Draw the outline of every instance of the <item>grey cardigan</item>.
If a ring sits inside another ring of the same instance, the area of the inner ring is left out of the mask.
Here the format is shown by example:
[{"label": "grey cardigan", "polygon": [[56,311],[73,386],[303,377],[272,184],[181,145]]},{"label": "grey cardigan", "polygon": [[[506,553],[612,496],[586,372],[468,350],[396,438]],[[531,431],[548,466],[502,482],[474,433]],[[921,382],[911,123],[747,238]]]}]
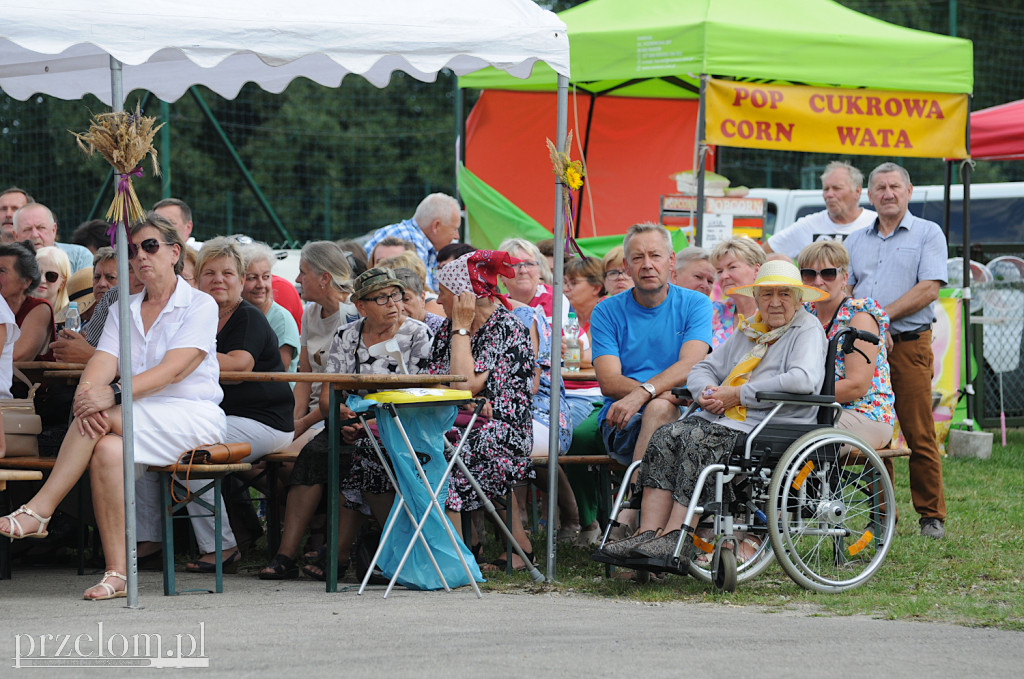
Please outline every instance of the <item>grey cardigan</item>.
[{"label": "grey cardigan", "polygon": [[[695,415],[730,428],[748,432],[761,422],[775,403],[755,401],[755,393],[759,391],[771,391],[801,394],[818,394],[824,377],[827,341],[820,322],[800,305],[788,331],[771,346],[740,391],[741,404],[747,408],[745,420],[741,422],[700,410]],[[721,385],[732,369],[753,348],[754,342],[741,332],[734,332],[729,338],[704,360],[696,364],[689,373],[687,386],[694,398],[709,387]],[[772,424],[799,423],[814,423],[816,416],[816,407],[785,405],[772,420]]]}]

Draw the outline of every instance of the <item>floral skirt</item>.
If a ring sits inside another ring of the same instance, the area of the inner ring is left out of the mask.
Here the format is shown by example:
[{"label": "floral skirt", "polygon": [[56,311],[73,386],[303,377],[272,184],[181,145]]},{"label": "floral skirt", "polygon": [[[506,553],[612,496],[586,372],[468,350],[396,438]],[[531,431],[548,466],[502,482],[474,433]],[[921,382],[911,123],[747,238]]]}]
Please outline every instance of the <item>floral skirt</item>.
[{"label": "floral skirt", "polygon": [[[694,492],[698,477],[705,467],[727,458],[733,449],[740,432],[696,416],[691,416],[660,427],[653,435],[645,453],[641,482],[643,486],[670,491],[674,500],[683,505],[687,505]],[[713,498],[714,486],[706,482],[700,497],[700,503],[705,504]],[[732,489],[730,484],[725,484],[723,502],[732,502]]]}]

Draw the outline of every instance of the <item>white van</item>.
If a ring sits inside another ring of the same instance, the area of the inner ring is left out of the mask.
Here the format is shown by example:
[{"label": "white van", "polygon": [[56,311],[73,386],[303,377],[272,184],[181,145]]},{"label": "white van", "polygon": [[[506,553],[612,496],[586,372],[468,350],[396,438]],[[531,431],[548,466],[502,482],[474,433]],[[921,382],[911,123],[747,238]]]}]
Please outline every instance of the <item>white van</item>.
[{"label": "white van", "polygon": [[[1024,182],[972,184],[970,188],[971,243],[1024,243]],[[764,226],[765,238],[790,225],[799,218],[825,209],[821,190],[752,189],[748,196],[767,199],[767,215]],[[943,225],[944,205],[944,186],[914,186],[909,210],[916,215]],[[963,185],[951,186],[951,201],[949,242],[955,244],[962,243],[963,205]],[[866,187],[861,196],[861,205],[870,209]]]}]

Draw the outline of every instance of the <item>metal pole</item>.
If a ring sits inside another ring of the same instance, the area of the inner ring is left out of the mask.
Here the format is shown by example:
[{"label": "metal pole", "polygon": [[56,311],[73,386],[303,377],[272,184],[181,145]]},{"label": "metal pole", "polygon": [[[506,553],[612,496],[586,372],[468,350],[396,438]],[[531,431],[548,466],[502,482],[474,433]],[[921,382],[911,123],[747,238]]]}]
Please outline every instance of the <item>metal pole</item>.
[{"label": "metal pole", "polygon": [[[129,300],[128,246],[126,228],[118,224],[115,218],[116,242],[116,256],[119,285],[118,314],[120,327],[119,365],[122,387],[122,423],[125,532],[127,608],[139,608],[138,593],[135,482],[132,403],[133,405]],[[110,57],[112,104],[113,112],[123,112],[122,64],[116,58]]]},{"label": "metal pole", "polygon": [[[462,201],[458,185],[459,168],[465,164],[466,156],[465,103],[464,96],[458,82],[458,77],[453,74],[455,133],[457,142],[455,164],[455,183],[456,189],[455,198],[461,205]],[[460,233],[462,242],[469,243],[469,236],[468,213],[460,225]]]},{"label": "metal pole", "polygon": [[705,99],[708,76],[702,73],[700,83],[697,129],[698,146],[697,151],[697,190],[694,226],[694,244],[698,247],[702,245],[704,207],[704,186],[706,141],[705,124],[705,109],[706,103]]},{"label": "metal pole", "polygon": [[[546,577],[547,581],[554,581],[556,573],[555,536],[555,523],[557,515],[557,495],[559,440],[560,391],[562,382],[561,373],[560,347],[562,332],[562,304],[565,237],[565,219],[561,185],[556,185],[554,233],[554,264],[553,281],[551,387],[549,415],[548,484],[548,517]],[[557,148],[562,152],[566,151],[568,95],[568,77],[559,74],[557,82],[557,116],[556,139]]]},{"label": "metal pole", "polygon": [[966,377],[965,393],[966,397],[966,418],[973,432],[975,426],[974,417],[974,391],[970,373],[971,369],[971,334],[970,330],[971,288],[970,217],[970,187],[971,173],[970,150],[970,117],[968,113],[968,120],[966,128],[966,141],[967,159],[961,164],[961,178],[963,185],[963,201],[962,206],[963,222],[962,226],[964,281],[963,287],[962,316]]},{"label": "metal pole", "polygon": [[944,185],[943,221],[942,226],[944,234],[948,244],[949,240],[951,223],[950,217],[951,209],[951,192],[953,164],[956,161],[950,160],[945,162]]}]

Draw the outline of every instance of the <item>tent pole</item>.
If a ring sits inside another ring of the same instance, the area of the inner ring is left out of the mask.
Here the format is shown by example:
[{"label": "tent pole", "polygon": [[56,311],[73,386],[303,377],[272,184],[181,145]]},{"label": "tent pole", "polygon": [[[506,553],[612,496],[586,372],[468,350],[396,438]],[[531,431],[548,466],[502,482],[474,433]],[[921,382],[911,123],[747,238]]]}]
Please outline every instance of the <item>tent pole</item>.
[{"label": "tent pole", "polygon": [[[120,326],[119,368],[122,386],[122,423],[125,532],[127,608],[139,608],[138,589],[134,453],[133,438],[133,402],[131,356],[129,293],[127,282],[129,278],[128,259],[127,225],[120,229],[115,218],[114,224],[116,232],[116,256],[119,285],[118,314]],[[123,111],[122,63],[111,55],[110,60],[112,103],[112,109],[115,113]]]},{"label": "tent pole", "polygon": [[[592,122],[593,118],[596,100],[596,94],[591,91],[588,110],[582,154],[584,164],[589,156],[589,146]],[[580,234],[582,218],[583,197],[587,187],[585,183],[580,188],[577,196],[576,217],[574,227],[574,234],[575,238],[579,238]],[[574,91],[574,107],[576,100]],[[596,237],[596,229],[593,232]]]},{"label": "tent pole", "polygon": [[[458,77],[453,74],[455,131],[457,143],[456,147],[455,178],[455,198],[462,205],[458,184],[459,166],[465,165],[466,153],[465,106],[465,101],[462,90],[459,86]],[[468,218],[464,218],[460,227],[462,242],[469,243],[469,237]]]},{"label": "tent pole", "polygon": [[705,124],[707,75],[703,73],[700,78],[700,85],[697,130],[698,145],[697,152],[697,183],[696,212],[694,220],[694,245],[699,247],[702,243],[705,194],[704,180],[705,172],[706,138]]},{"label": "tent pole", "polygon": [[951,223],[951,191],[953,167],[954,160],[945,161],[944,188],[943,222],[942,227],[948,244],[949,240]]},{"label": "tent pole", "polygon": [[[974,409],[974,390],[971,378],[971,327],[970,322],[971,300],[971,288],[970,217],[970,183],[971,177],[970,144],[970,118],[969,113],[966,128],[966,142],[967,158],[961,164],[961,178],[963,185],[963,204],[962,209],[963,219],[962,230],[964,279],[962,306],[963,345],[964,349],[966,370],[966,383],[965,387],[966,401],[966,417],[972,432],[975,428]],[[969,94],[968,100],[972,99]]]},{"label": "tent pole", "polygon": [[[556,184],[554,235],[554,264],[553,281],[551,387],[549,415],[548,470],[548,523],[546,539],[547,556],[545,577],[550,583],[556,578],[555,525],[557,514],[558,472],[560,395],[562,382],[560,349],[556,350],[556,346],[560,346],[562,334],[562,317],[563,277],[565,242],[565,219],[561,186]],[[566,153],[568,94],[568,77],[559,74],[557,81],[557,114],[556,143],[559,150]]]}]

